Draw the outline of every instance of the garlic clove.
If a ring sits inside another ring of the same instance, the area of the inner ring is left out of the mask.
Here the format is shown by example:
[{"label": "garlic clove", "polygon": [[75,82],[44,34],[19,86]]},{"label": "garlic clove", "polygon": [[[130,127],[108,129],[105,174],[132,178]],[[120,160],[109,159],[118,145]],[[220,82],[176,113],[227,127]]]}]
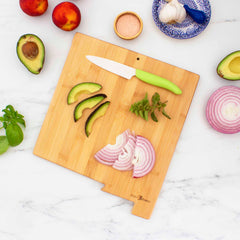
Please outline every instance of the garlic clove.
[{"label": "garlic clove", "polygon": [[177,16],[175,20],[176,22],[181,23],[183,22],[186,17],[187,13],[186,15],[186,11],[185,8],[181,5],[182,6],[179,5],[177,12]]},{"label": "garlic clove", "polygon": [[172,21],[174,21],[175,17],[177,13],[177,11],[175,7],[169,4],[165,4],[161,10],[160,9],[159,17],[160,21],[164,23],[168,23]]}]

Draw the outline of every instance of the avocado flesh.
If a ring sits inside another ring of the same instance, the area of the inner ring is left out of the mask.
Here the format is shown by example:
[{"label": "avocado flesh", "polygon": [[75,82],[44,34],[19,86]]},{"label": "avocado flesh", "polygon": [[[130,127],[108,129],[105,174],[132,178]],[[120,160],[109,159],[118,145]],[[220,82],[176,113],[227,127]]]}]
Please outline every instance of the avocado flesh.
[{"label": "avocado flesh", "polygon": [[80,83],[74,86],[70,91],[67,98],[67,102],[68,104],[72,104],[72,103],[76,102],[79,96],[79,95],[83,94],[87,94],[92,93],[99,91],[102,87],[100,84],[91,82],[82,82],[84,83]]},{"label": "avocado flesh", "polygon": [[17,54],[19,59],[23,64],[31,73],[35,74],[39,74],[42,70],[45,58],[45,48],[43,43],[41,39],[35,35],[31,34],[26,34],[22,36],[21,36],[17,43]]},{"label": "avocado flesh", "polygon": [[74,113],[74,120],[76,121],[80,119],[82,115],[84,110],[88,108],[92,108],[94,107],[104,99],[107,97],[105,94],[99,94],[95,95],[86,99],[85,99],[78,104],[75,108]]},{"label": "avocado flesh", "polygon": [[88,138],[90,134],[91,134],[93,125],[96,120],[101,117],[105,114],[109,106],[110,102],[108,101],[103,103],[91,113],[87,120],[85,124],[85,132]]},{"label": "avocado flesh", "polygon": [[218,75],[223,78],[229,80],[240,80],[240,51],[236,51],[228,55],[218,64],[217,71]]}]

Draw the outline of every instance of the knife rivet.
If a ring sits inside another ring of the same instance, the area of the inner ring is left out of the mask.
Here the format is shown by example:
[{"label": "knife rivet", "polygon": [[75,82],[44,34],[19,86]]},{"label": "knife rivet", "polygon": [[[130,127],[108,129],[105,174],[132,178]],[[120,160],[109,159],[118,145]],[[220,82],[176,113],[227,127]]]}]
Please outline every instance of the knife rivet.
[{"label": "knife rivet", "polygon": [[137,56],[137,60],[140,60],[139,56],[138,58]]}]

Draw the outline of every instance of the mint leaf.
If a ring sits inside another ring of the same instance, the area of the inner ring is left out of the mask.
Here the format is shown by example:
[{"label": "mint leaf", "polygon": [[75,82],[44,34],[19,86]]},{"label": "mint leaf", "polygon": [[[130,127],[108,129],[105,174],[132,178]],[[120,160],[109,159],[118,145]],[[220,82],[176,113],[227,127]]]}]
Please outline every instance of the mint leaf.
[{"label": "mint leaf", "polygon": [[150,105],[148,98],[148,93],[146,93],[144,98],[141,100],[132,104],[129,110],[133,113],[134,113],[138,116],[139,116],[145,120],[148,121],[148,116],[149,112],[151,113],[151,117],[153,121],[158,122],[158,120],[156,116],[154,111],[157,109],[160,113],[161,111],[163,115],[169,119],[171,119],[169,115],[165,112],[165,108],[167,104],[167,101],[163,102],[160,101],[160,96],[156,91],[151,98],[152,105]]},{"label": "mint leaf", "polygon": [[158,120],[154,112],[151,112],[151,117],[153,121],[158,122]]},{"label": "mint leaf", "polygon": [[153,105],[157,105],[160,101],[160,96],[157,92],[153,94],[155,95],[152,96],[152,101]]},{"label": "mint leaf", "polygon": [[162,114],[169,119],[171,119],[171,118],[165,111],[163,107],[162,112]]}]

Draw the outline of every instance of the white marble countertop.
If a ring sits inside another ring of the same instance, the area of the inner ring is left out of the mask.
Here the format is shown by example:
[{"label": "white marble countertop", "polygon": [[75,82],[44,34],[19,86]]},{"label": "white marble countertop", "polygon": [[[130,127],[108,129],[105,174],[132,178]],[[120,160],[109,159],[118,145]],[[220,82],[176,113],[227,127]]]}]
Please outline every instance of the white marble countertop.
[{"label": "white marble countertop", "polygon": [[[240,1],[233,0],[225,1],[211,1],[212,17],[209,25],[199,36],[186,40],[175,40],[164,35],[156,26],[151,15],[152,1],[134,0],[111,1],[107,0],[83,0],[75,1],[82,13],[81,25],[73,32],[64,32],[52,24],[51,15],[53,9],[60,0],[49,1],[49,8],[42,17],[29,17],[20,10],[18,1],[0,1],[0,33],[1,37],[0,52],[1,79],[0,96],[0,110],[10,103],[25,116],[27,126],[24,140],[21,145],[10,149],[0,157],[0,240],[40,240],[44,239],[73,240],[81,239],[98,240],[153,240],[157,239],[172,240],[240,240],[240,134],[224,135],[213,130],[206,121],[204,112],[207,100],[211,93],[220,86],[229,85],[240,86],[240,82],[231,82],[221,79],[216,73],[216,66],[223,57],[232,51],[239,50],[240,26]],[[77,31],[147,55],[199,74],[200,80],[186,121],[162,189],[150,220],[143,219],[130,214],[133,203],[101,191],[101,184],[71,171],[65,169],[33,155],[33,149],[63,66],[74,34]],[[34,33],[42,39],[46,48],[46,60],[41,74],[33,76],[19,61],[16,54],[16,44],[19,37],[26,33]],[[144,28],[142,33],[136,40],[126,41],[118,38],[113,29],[113,21],[119,13],[126,10],[135,11],[142,17]]]}]

